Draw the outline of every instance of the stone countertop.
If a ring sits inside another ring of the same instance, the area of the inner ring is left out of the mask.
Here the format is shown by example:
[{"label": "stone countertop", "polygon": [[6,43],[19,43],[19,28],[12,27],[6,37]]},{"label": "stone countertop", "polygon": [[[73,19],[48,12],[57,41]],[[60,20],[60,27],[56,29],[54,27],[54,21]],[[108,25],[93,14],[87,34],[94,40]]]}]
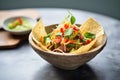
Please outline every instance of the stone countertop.
[{"label": "stone countertop", "polygon": [[[94,13],[80,10],[72,10],[73,15],[76,17],[77,23],[83,23],[88,17],[92,17],[96,19],[103,27],[104,28],[108,38],[108,41],[106,46],[100,54],[99,54],[93,59],[86,64],[75,70],[69,71],[59,69],[54,67],[50,64],[37,55],[32,49],[27,41],[23,44],[19,45],[18,47],[14,49],[4,50],[0,50],[0,80],[120,80],[120,75],[119,77],[120,71],[120,20],[115,19],[104,15]],[[61,22],[67,14],[68,9],[49,8],[38,8],[34,10],[36,10],[40,13],[41,17],[43,20],[45,25],[53,24]]]}]

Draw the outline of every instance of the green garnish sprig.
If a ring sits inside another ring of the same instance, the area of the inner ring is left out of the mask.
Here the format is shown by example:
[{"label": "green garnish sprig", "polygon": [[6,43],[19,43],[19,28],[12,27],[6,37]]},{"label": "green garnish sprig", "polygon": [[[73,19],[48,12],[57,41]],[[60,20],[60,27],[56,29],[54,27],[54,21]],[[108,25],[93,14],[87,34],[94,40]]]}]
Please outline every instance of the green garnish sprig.
[{"label": "green garnish sprig", "polygon": [[65,19],[61,22],[64,23],[66,21],[70,21],[72,25],[73,24],[74,24],[76,20],[76,19],[71,12],[72,11],[68,11],[68,13],[69,13],[67,17],[65,17]]}]

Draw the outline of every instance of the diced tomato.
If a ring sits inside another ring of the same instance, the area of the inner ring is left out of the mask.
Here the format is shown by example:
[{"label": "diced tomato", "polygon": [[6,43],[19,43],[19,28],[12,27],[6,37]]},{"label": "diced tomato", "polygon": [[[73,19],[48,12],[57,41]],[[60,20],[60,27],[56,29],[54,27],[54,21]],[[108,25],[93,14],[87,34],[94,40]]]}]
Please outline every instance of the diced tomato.
[{"label": "diced tomato", "polygon": [[73,26],[73,30],[78,31],[79,29],[75,26]]},{"label": "diced tomato", "polygon": [[86,44],[89,44],[92,40],[93,39],[88,39],[86,42]]},{"label": "diced tomato", "polygon": [[22,23],[23,23],[21,18],[17,18],[19,26],[20,25],[22,25]]},{"label": "diced tomato", "polygon": [[62,33],[62,36],[64,36],[64,29],[62,28],[60,28],[60,32]]},{"label": "diced tomato", "polygon": [[63,28],[62,28],[60,28],[60,32],[62,32],[63,34],[64,30]]},{"label": "diced tomato", "polygon": [[88,44],[93,40],[91,39],[87,39],[86,41],[81,44],[85,45]]},{"label": "diced tomato", "polygon": [[84,38],[85,37],[81,35],[79,36],[80,40],[83,40]]},{"label": "diced tomato", "polygon": [[74,44],[76,41],[77,40],[69,40],[70,43]]},{"label": "diced tomato", "polygon": [[61,42],[62,40],[63,39],[59,36],[57,36],[54,41],[56,42],[54,43],[58,43],[57,44]]},{"label": "diced tomato", "polygon": [[68,42],[70,40],[68,38],[64,38],[64,42]]},{"label": "diced tomato", "polygon": [[69,24],[64,24],[64,28],[67,29],[69,26]]}]

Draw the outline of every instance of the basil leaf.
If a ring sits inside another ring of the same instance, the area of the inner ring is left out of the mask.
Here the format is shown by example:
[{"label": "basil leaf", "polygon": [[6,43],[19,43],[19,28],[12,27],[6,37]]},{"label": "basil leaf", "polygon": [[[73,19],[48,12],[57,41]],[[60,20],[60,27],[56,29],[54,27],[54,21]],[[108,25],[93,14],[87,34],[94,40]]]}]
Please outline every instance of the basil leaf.
[{"label": "basil leaf", "polygon": [[66,36],[70,36],[72,34],[73,30],[74,29],[70,28],[66,30],[64,35]]},{"label": "basil leaf", "polygon": [[72,25],[73,24],[74,24],[76,20],[74,16],[71,16],[70,20]]},{"label": "basil leaf", "polygon": [[94,39],[95,38],[95,34],[94,34],[87,32],[83,35],[87,38],[90,38]]}]

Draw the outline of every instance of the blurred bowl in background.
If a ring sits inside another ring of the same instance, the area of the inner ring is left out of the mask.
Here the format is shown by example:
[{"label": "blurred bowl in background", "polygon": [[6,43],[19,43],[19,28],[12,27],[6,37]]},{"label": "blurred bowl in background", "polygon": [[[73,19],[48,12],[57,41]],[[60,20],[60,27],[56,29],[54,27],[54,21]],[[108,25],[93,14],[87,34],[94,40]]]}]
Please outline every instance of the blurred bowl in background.
[{"label": "blurred bowl in background", "polygon": [[[36,20],[33,19],[29,17],[23,16],[13,16],[15,17],[10,17],[4,20],[2,25],[4,30],[5,30],[11,33],[11,34],[18,35],[25,35],[30,33],[32,29],[35,25],[36,24]],[[17,18],[21,18],[26,21],[30,23],[29,24],[32,26],[28,29],[24,30],[13,30],[8,28],[8,24],[14,22]]]}]

